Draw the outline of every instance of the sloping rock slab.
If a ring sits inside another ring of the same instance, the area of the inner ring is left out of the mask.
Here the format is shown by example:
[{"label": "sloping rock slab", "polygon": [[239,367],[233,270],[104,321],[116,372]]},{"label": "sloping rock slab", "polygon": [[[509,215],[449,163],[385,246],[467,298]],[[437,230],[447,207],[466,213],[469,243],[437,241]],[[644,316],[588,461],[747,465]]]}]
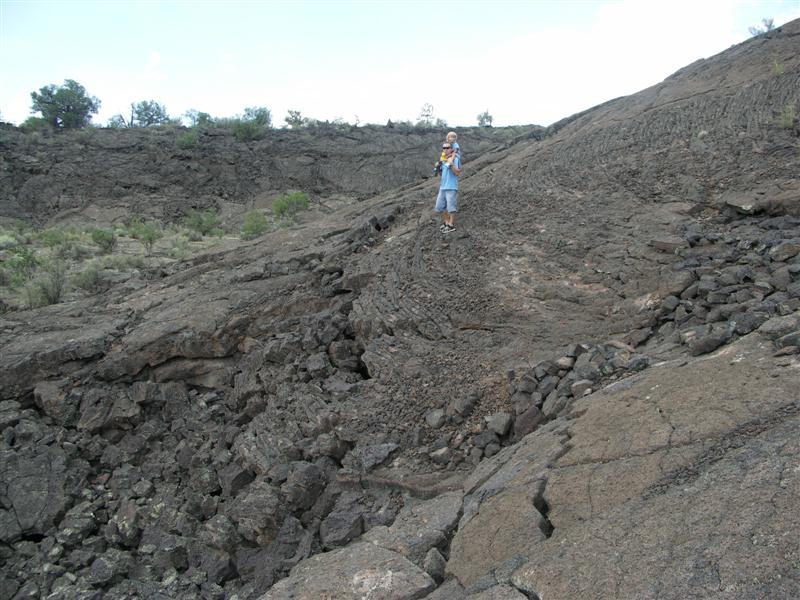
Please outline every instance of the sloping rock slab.
[{"label": "sloping rock slab", "polygon": [[[568,446],[549,471],[544,497],[553,530],[552,537],[538,544],[528,563],[515,572],[511,582],[519,589],[542,598],[800,598],[800,578],[796,557],[800,555],[800,510],[800,405],[796,390],[800,388],[800,362],[779,363],[772,355],[772,344],[759,334],[751,334],[711,355],[687,362],[683,360],[656,366],[574,403],[571,415]],[[724,387],[708,386],[713,379],[728,382]]]},{"label": "sloping rock slab", "polygon": [[462,494],[458,492],[449,492],[430,500],[416,505],[408,505],[404,507],[391,527],[379,526],[372,528],[362,538],[384,548],[398,552],[416,564],[421,566],[428,550],[443,544],[458,522],[462,503]]},{"label": "sloping rock slab", "polygon": [[319,554],[297,565],[291,572],[289,577],[279,582],[259,600],[416,600],[424,597],[436,587],[434,581],[426,573],[398,554],[369,543],[357,543],[328,553]]}]

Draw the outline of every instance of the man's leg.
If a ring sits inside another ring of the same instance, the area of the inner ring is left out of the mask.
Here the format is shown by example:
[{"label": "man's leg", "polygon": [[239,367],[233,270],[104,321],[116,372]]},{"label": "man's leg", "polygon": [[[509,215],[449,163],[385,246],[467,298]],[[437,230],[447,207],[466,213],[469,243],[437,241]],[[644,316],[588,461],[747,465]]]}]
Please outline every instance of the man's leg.
[{"label": "man's leg", "polygon": [[457,202],[457,190],[448,190],[447,205],[448,225],[454,228],[456,215],[458,207]]},{"label": "man's leg", "polygon": [[447,223],[447,203],[445,195],[443,190],[439,190],[436,201],[435,206],[435,211],[441,213],[442,215],[443,222],[440,229],[443,229]]}]

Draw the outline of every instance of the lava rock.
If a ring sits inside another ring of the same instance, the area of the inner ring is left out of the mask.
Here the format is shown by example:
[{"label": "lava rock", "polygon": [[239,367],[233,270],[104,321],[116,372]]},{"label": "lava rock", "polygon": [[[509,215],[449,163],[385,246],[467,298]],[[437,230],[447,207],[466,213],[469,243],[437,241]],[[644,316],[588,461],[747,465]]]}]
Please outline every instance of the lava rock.
[{"label": "lava rock", "polygon": [[511,427],[513,420],[512,416],[509,414],[502,411],[491,416],[487,424],[488,429],[501,437],[506,435]]}]

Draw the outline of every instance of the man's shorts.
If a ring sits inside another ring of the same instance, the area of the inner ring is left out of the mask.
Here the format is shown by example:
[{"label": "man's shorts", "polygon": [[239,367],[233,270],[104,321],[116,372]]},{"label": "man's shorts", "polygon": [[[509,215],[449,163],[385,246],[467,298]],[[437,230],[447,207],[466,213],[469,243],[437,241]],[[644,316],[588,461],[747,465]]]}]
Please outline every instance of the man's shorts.
[{"label": "man's shorts", "polygon": [[436,201],[435,209],[437,213],[445,210],[449,213],[453,213],[457,212],[458,208],[457,196],[458,192],[457,190],[449,189],[440,189]]}]

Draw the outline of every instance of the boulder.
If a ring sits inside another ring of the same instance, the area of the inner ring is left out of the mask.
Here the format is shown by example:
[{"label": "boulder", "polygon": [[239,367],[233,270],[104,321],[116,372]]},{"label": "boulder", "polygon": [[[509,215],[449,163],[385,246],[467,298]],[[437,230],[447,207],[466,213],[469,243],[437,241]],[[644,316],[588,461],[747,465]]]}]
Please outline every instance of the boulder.
[{"label": "boulder", "polygon": [[295,600],[299,598],[320,599],[327,596],[339,600],[360,600],[367,598],[401,600],[413,600],[424,597],[436,587],[434,580],[426,573],[400,554],[366,542],[360,542],[329,552],[315,555],[294,567],[288,577],[275,584],[260,600]]}]

